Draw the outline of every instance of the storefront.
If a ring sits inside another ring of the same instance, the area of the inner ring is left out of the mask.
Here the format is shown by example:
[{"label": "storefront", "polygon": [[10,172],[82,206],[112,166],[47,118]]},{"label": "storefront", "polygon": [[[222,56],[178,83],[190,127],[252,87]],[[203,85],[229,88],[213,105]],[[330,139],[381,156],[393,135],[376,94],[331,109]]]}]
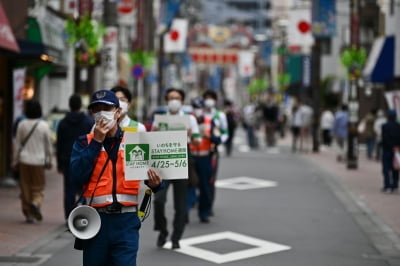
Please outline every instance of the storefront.
[{"label": "storefront", "polygon": [[10,54],[16,54],[20,52],[20,48],[19,47],[5,11],[1,2],[0,3],[0,73],[4,73],[0,77],[0,180],[5,177],[9,168],[10,160],[10,156],[6,156],[11,154],[11,146],[9,142],[11,131],[10,127],[12,115],[12,105],[11,96],[12,77],[8,74],[9,70],[10,60],[8,56]]}]

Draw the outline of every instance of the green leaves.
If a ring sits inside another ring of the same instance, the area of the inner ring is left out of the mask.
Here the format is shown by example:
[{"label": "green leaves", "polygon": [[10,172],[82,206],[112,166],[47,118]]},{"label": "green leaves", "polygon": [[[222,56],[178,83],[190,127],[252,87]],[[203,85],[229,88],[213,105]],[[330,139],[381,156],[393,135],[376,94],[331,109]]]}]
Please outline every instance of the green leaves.
[{"label": "green leaves", "polygon": [[65,30],[67,34],[67,41],[69,45],[74,45],[75,49],[75,56],[78,63],[86,65],[93,65],[97,63],[97,51],[101,48],[102,44],[103,37],[105,33],[105,29],[104,25],[93,20],[88,15],[84,15],[77,21],[69,19],[66,22],[65,26]]},{"label": "green leaves", "polygon": [[140,65],[144,67],[145,69],[149,69],[153,64],[155,61],[155,56],[154,52],[147,52],[139,49],[134,52],[128,52],[129,56],[132,65]]},{"label": "green leaves", "polygon": [[268,81],[262,78],[256,78],[249,84],[248,88],[248,92],[251,96],[256,94],[261,93],[267,90],[268,86],[269,86]]},{"label": "green leaves", "polygon": [[340,60],[343,66],[345,66],[347,70],[349,75],[356,77],[360,77],[359,76],[364,65],[367,59],[367,55],[365,50],[364,48],[360,48],[358,49],[354,46],[351,47],[346,49],[342,52]]}]

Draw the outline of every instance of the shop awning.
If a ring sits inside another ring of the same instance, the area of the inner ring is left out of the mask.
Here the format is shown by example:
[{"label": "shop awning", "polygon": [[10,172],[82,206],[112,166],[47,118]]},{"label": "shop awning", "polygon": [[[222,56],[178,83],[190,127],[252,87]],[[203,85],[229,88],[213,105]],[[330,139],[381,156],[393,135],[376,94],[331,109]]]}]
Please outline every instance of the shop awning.
[{"label": "shop awning", "polygon": [[394,78],[394,64],[395,60],[394,58],[395,40],[394,36],[387,36],[383,37],[377,38],[374,42],[365,67],[363,71],[363,77],[368,81],[374,83],[384,83],[391,82]]},{"label": "shop awning", "polygon": [[0,48],[2,48],[13,51],[14,52],[19,52],[19,47],[17,43],[14,35],[11,28],[7,17],[5,13],[2,5],[0,1]]}]

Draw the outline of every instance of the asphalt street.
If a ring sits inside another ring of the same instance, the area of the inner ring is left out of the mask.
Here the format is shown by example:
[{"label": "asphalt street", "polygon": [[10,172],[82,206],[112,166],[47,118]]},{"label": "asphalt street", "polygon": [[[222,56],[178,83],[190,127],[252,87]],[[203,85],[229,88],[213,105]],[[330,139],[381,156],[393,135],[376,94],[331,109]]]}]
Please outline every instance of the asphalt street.
[{"label": "asphalt street", "polygon": [[[180,250],[171,250],[168,245],[161,249],[156,247],[157,232],[153,231],[152,215],[142,224],[140,243],[140,250],[138,254],[138,265],[193,266],[203,266],[221,264],[233,266],[262,265],[287,266],[291,265],[302,266],[371,266],[398,265],[399,260],[389,263],[386,256],[378,250],[375,243],[363,226],[369,218],[355,215],[357,206],[348,197],[340,196],[347,193],[338,185],[333,173],[329,173],[311,161],[290,152],[289,147],[281,146],[277,149],[268,152],[264,149],[253,151],[247,151],[244,139],[239,137],[236,141],[236,149],[232,157],[221,156],[214,213],[209,224],[200,224],[195,208],[190,212],[190,222],[186,227]],[[39,265],[48,266],[67,266],[81,265],[81,252],[73,249],[73,238],[70,233],[64,232],[36,250],[32,251],[32,255],[42,258]],[[167,205],[170,229],[172,224],[173,209],[170,197]]]}]

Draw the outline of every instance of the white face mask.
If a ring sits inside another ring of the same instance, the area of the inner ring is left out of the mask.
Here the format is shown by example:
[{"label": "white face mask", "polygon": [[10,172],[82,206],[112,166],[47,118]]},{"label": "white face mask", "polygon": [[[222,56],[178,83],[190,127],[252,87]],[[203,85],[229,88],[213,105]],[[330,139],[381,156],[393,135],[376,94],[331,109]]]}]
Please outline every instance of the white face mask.
[{"label": "white face mask", "polygon": [[114,118],[116,111],[101,111],[94,114],[95,123],[96,122],[98,122],[101,118],[105,119],[108,123],[107,126],[108,128],[112,128],[115,125],[116,121]]},{"label": "white face mask", "polygon": [[128,111],[128,104],[127,102],[119,101],[120,108],[122,109],[122,114],[126,114]]},{"label": "white face mask", "polygon": [[182,104],[180,100],[173,99],[175,100],[170,100],[168,101],[168,105],[169,111],[173,112],[177,112],[181,108]]},{"label": "white face mask", "polygon": [[201,117],[203,114],[203,109],[199,108],[195,108],[194,111],[194,115],[197,117]]},{"label": "white face mask", "polygon": [[204,103],[207,108],[211,108],[215,107],[215,100],[213,99],[206,99],[204,102]]}]

